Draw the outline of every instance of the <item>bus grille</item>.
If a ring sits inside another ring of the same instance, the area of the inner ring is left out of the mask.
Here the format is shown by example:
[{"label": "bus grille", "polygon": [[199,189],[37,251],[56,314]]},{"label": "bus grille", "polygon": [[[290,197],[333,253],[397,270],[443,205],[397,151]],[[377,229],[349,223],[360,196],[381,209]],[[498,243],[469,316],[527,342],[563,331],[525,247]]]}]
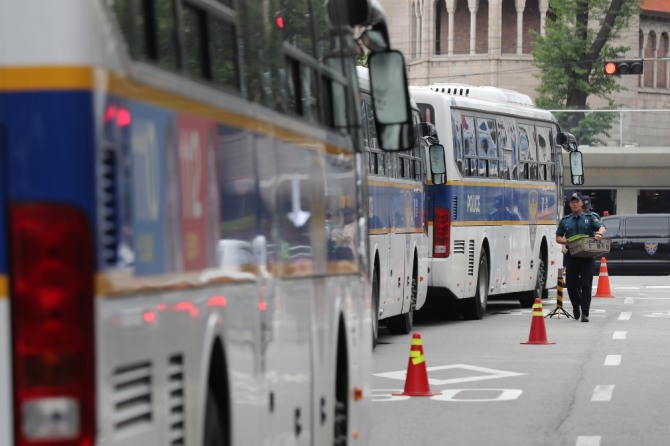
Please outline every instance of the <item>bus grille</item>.
[{"label": "bus grille", "polygon": [[116,153],[110,149],[106,149],[102,155],[102,181],[100,186],[101,190],[100,194],[102,206],[101,212],[102,256],[106,265],[114,265],[117,260],[117,251],[118,239],[117,230],[118,224],[117,217],[118,195],[116,175],[117,173],[117,160]]},{"label": "bus grille", "polygon": [[453,252],[455,254],[465,254],[465,241],[463,240],[456,240],[454,241]]},{"label": "bus grille", "polygon": [[457,220],[458,216],[458,197],[456,196],[455,195],[452,199],[452,209],[451,207],[452,213],[452,222]]},{"label": "bus grille", "polygon": [[181,355],[174,355],[169,358],[168,373],[168,403],[169,444],[175,446],[185,444],[185,406],[184,383],[184,373],[183,356]]},{"label": "bus grille", "polygon": [[148,361],[116,368],[112,377],[113,393],[112,397],[113,409],[112,422],[117,432],[134,427],[151,423],[152,419],[152,387],[151,366]]},{"label": "bus grille", "polygon": [[468,273],[469,277],[474,275],[474,271],[475,255],[474,256],[475,248],[475,242],[474,240],[470,240],[468,244]]}]

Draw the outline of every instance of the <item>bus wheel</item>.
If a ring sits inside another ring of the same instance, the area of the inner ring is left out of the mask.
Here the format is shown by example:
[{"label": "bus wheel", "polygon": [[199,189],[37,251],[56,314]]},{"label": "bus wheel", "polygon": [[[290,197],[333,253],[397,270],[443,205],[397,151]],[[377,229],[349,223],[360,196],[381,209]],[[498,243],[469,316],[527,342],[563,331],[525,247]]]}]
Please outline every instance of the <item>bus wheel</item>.
[{"label": "bus wheel", "polygon": [[547,268],[544,260],[541,256],[538,260],[538,272],[535,286],[533,290],[520,293],[519,298],[520,306],[523,308],[532,308],[536,298],[545,299],[548,295],[548,290],[545,289],[546,284]]},{"label": "bus wheel", "polygon": [[487,257],[483,251],[480,256],[476,293],[474,297],[467,300],[463,309],[463,314],[466,319],[474,320],[478,320],[482,319],[486,311],[488,294],[489,271]]},{"label": "bus wheel", "polygon": [[225,436],[221,421],[221,412],[212,389],[208,387],[207,397],[205,419],[204,446],[225,446],[226,444]]},{"label": "bus wheel", "polygon": [[405,313],[389,318],[387,325],[389,331],[393,334],[409,334],[413,327],[414,312],[416,307],[418,290],[417,283],[417,275],[416,268],[412,276],[410,306],[407,313]]},{"label": "bus wheel", "polygon": [[372,322],[372,347],[374,351],[378,341],[379,319],[379,274],[377,269],[375,268],[372,279],[372,289],[371,304],[372,312],[371,316]]}]

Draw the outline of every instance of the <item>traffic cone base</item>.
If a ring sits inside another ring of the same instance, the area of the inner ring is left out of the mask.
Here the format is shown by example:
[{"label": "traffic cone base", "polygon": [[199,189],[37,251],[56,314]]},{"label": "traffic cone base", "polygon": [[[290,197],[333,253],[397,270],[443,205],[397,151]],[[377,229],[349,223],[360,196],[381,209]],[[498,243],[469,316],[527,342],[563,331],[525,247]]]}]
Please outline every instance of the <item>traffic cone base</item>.
[{"label": "traffic cone base", "polygon": [[429,396],[440,395],[441,393],[437,393],[431,392],[428,380],[426,365],[423,350],[421,337],[420,333],[415,332],[413,335],[408,364],[404,392],[393,394],[395,396]]},{"label": "traffic cone base", "polygon": [[542,309],[541,299],[537,298],[533,306],[531,326],[528,342],[521,342],[521,344],[527,344],[544,345],[555,344],[555,342],[548,342],[547,340],[546,331],[544,323],[544,317]]},{"label": "traffic cone base", "polygon": [[602,256],[601,260],[599,274],[598,284],[596,294],[592,297],[603,298],[613,298],[610,287],[607,267],[606,262],[606,258]]}]

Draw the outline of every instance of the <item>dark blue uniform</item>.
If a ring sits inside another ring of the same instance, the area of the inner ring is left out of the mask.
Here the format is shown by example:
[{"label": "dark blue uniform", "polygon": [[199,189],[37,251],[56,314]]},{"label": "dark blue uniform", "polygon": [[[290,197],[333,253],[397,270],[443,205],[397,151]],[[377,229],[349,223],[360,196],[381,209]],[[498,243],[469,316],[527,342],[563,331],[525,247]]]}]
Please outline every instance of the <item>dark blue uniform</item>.
[{"label": "dark blue uniform", "polygon": [[[566,279],[568,294],[574,310],[576,318],[579,318],[580,310],[585,317],[589,317],[589,312],[592,295],[593,267],[593,258],[572,257],[568,250],[564,257],[564,265],[566,269]],[[576,218],[573,214],[567,215],[560,220],[556,233],[557,236],[564,236],[568,238],[578,234],[584,234],[592,237],[603,225],[598,217],[588,213],[581,212]]]}]

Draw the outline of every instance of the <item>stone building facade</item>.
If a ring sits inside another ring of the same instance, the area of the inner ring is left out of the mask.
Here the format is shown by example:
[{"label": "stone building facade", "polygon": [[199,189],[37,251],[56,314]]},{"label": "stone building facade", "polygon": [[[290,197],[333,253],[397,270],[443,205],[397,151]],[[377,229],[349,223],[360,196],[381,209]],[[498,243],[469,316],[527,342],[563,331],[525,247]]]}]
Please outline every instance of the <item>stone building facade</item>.
[{"label": "stone building facade", "polygon": [[[489,85],[516,90],[536,99],[539,82],[531,53],[534,32],[544,35],[546,21],[552,19],[548,0],[379,0],[387,13],[392,44],[403,52],[407,58],[409,82],[413,85],[427,85],[437,82]],[[670,183],[666,174],[670,166],[670,45],[670,0],[642,0],[640,15],[631,19],[629,30],[623,32],[618,43],[630,47],[626,58],[644,58],[644,74],[621,76],[616,81],[627,89],[612,96],[621,109],[604,147],[582,147],[586,166],[584,191],[591,194],[596,205],[600,202],[612,211],[648,212],[649,203],[660,203],[663,212],[670,212]],[[589,98],[589,109],[603,108],[607,103]],[[636,165],[636,174],[624,181],[627,165]]]},{"label": "stone building facade", "polygon": [[[517,90],[535,99],[539,82],[531,53],[534,32],[544,34],[546,21],[552,19],[548,0],[380,0],[389,18],[389,29],[394,46],[407,56],[409,82],[414,85],[426,85],[436,82],[447,82],[495,86]],[[625,110],[670,109],[670,60],[666,60],[670,55],[670,0],[644,0],[640,16],[632,19],[629,31],[624,31],[619,42],[631,49],[626,56],[632,58],[645,57],[644,75],[622,76],[617,81],[627,89],[615,95],[614,100]],[[670,127],[670,113],[655,112],[654,117],[638,112],[621,114],[622,129],[615,128],[608,145],[670,145],[660,130]],[[606,102],[590,99],[590,109],[604,108]],[[660,119],[664,126],[656,125]]]}]

